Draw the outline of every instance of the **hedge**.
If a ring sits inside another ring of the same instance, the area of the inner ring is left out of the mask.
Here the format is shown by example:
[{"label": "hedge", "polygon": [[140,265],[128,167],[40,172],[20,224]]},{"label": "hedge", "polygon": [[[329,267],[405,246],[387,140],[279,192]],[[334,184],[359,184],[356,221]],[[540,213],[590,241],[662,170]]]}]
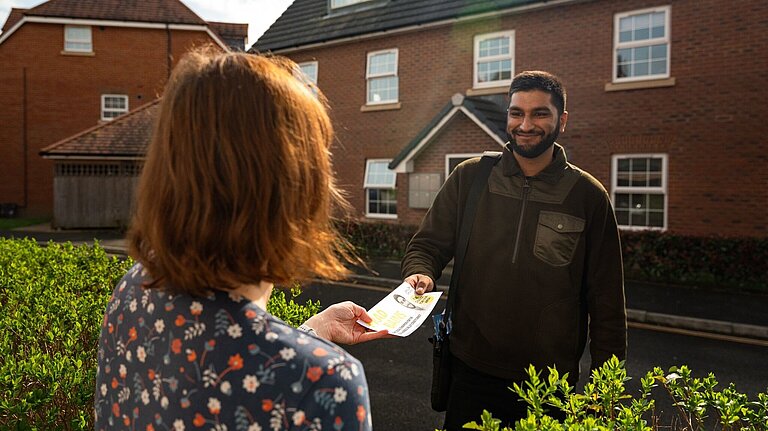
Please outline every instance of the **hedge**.
[{"label": "hedge", "polygon": [[[768,290],[768,238],[710,237],[695,237],[655,231],[621,231],[625,274],[627,279],[642,281],[750,290]],[[339,229],[353,245],[358,253],[365,258],[378,258],[401,259],[409,240],[416,231],[416,226],[411,226],[378,222],[362,222],[351,220],[339,221]]]},{"label": "hedge", "polygon": [[[54,429],[93,430],[93,398],[97,360],[96,355],[101,320],[113,288],[133,261],[107,255],[97,242],[94,246],[50,243],[44,248],[31,239],[20,240],[0,238],[0,372],[0,430]],[[319,310],[319,303],[296,304],[291,297],[297,294],[276,289],[268,304],[268,310],[288,323],[297,326]]]}]

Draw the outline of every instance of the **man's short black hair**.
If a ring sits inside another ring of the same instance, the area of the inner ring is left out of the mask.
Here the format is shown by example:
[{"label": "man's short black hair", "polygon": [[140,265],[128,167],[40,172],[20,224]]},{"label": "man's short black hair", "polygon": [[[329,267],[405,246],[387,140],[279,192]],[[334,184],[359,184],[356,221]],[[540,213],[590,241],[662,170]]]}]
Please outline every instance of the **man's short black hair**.
[{"label": "man's short black hair", "polygon": [[548,72],[542,71],[525,71],[516,75],[513,79],[508,94],[510,99],[515,92],[522,91],[540,90],[549,93],[552,97],[552,102],[561,114],[565,111],[567,97],[565,88],[561,80],[556,76]]}]

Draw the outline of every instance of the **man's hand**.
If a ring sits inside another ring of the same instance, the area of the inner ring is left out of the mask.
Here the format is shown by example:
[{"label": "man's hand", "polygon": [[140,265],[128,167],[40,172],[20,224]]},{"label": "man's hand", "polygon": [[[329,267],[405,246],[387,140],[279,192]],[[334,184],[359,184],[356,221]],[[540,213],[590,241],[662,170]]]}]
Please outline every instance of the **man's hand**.
[{"label": "man's hand", "polygon": [[304,325],[308,326],[314,330],[318,336],[338,344],[344,344],[351,345],[378,339],[395,337],[389,334],[387,330],[379,331],[371,331],[357,323],[358,319],[369,323],[373,319],[369,316],[364,308],[350,301],[334,304],[307,320]]},{"label": "man's hand", "polygon": [[431,277],[421,274],[414,274],[406,277],[404,281],[411,285],[414,289],[417,295],[421,295],[427,292],[434,290],[434,282]]}]

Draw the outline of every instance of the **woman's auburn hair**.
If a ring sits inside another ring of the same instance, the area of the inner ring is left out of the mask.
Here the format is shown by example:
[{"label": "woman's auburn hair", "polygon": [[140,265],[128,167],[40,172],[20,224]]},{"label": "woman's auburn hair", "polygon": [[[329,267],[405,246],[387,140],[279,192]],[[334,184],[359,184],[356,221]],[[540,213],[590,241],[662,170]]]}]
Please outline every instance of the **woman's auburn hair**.
[{"label": "woman's auburn hair", "polygon": [[349,209],[335,185],[329,150],[333,137],[333,130],[321,94],[296,78],[299,68],[290,60],[243,53],[217,53],[208,48],[188,53],[173,70],[165,90],[137,190],[135,211],[128,237],[131,256],[144,264],[154,281],[148,285],[179,293],[205,295],[209,289],[231,289],[265,280],[279,285],[313,277],[338,278],[348,273],[341,260],[351,258],[349,244],[334,230],[331,214],[334,209]]}]

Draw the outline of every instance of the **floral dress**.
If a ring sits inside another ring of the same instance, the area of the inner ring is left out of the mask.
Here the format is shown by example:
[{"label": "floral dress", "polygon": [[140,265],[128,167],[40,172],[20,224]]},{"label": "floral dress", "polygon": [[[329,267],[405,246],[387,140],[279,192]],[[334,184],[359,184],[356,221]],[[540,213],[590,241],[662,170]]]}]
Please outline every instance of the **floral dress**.
[{"label": "floral dress", "polygon": [[371,430],[368,388],[361,363],[335,344],[294,329],[241,296],[221,291],[212,291],[205,299],[142,288],[148,276],[144,267],[137,263],[121,280],[109,301],[102,325],[99,343],[95,410],[97,430],[235,430],[239,431],[300,430]]}]

